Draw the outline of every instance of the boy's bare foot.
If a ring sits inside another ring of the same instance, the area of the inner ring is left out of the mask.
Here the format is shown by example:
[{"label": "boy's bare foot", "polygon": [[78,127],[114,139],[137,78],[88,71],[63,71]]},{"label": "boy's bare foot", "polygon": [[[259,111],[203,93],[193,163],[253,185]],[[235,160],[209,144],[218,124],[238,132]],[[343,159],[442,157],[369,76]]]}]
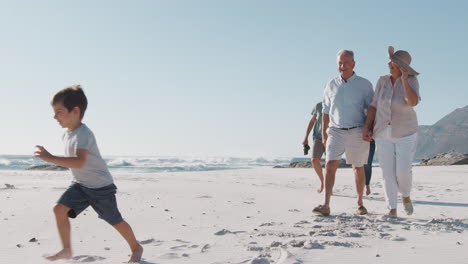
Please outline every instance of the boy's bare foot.
[{"label": "boy's bare foot", "polygon": [[127,262],[132,263],[139,262],[141,259],[143,252],[143,247],[140,245],[139,244],[137,249],[132,251],[132,254],[129,261]]},{"label": "boy's bare foot", "polygon": [[322,193],[324,188],[324,186],[325,185],[321,184],[320,188],[317,189],[317,193]]},{"label": "boy's bare foot", "polygon": [[366,196],[367,196],[371,194],[371,190],[369,185],[366,185]]},{"label": "boy's bare foot", "polygon": [[54,261],[62,259],[70,259],[72,256],[72,252],[70,248],[65,248],[63,249],[54,255],[45,257],[46,259],[50,261]]}]

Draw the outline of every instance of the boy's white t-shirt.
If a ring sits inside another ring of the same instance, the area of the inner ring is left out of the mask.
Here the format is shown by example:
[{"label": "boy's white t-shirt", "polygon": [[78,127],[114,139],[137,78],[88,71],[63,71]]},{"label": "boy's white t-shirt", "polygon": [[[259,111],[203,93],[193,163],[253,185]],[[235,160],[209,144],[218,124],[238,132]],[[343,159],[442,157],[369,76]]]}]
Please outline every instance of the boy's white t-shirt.
[{"label": "boy's white t-shirt", "polygon": [[109,171],[105,162],[101,156],[93,133],[85,124],[81,124],[81,126],[71,132],[64,132],[63,139],[65,146],[65,157],[76,157],[76,151],[79,149],[83,149],[88,151],[88,156],[83,168],[71,168],[73,177],[73,181],[89,188],[100,188],[109,185],[113,183],[113,179]]}]

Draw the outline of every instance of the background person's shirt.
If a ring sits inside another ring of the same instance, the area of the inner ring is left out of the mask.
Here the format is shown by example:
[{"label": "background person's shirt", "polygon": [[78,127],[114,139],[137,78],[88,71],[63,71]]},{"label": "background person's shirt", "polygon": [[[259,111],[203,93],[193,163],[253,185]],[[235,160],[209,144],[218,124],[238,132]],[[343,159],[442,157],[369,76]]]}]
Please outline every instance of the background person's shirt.
[{"label": "background person's shirt", "polygon": [[88,152],[87,160],[82,168],[70,168],[73,176],[73,181],[89,188],[100,188],[109,185],[113,183],[113,179],[109,171],[105,162],[101,156],[93,133],[85,124],[81,124],[81,126],[71,132],[64,132],[63,139],[65,146],[65,157],[76,157],[76,151],[79,149],[87,150]]},{"label": "background person's shirt", "polygon": [[318,102],[320,103],[317,103],[313,110],[311,114],[313,117],[314,115],[316,119],[313,128],[313,139],[317,139],[322,140],[322,102]]},{"label": "background person's shirt", "polygon": [[[390,75],[386,75],[380,77],[376,85],[376,91],[372,101],[371,106],[377,108],[374,127],[374,135],[377,135],[387,127],[391,125],[391,133],[393,137],[398,138],[409,136],[417,132],[418,128],[418,123],[416,113],[413,108],[406,103],[403,84],[401,78],[396,79],[395,84],[391,83]],[[409,77],[408,82],[413,90],[417,95],[419,100],[421,100],[419,92],[419,85],[417,77]]]},{"label": "background person's shirt", "polygon": [[374,93],[371,82],[366,79],[354,74],[346,82],[339,76],[329,81],[325,87],[323,99],[323,114],[328,114],[330,118],[329,127],[340,128],[362,127],[365,123],[368,107],[370,106]]}]

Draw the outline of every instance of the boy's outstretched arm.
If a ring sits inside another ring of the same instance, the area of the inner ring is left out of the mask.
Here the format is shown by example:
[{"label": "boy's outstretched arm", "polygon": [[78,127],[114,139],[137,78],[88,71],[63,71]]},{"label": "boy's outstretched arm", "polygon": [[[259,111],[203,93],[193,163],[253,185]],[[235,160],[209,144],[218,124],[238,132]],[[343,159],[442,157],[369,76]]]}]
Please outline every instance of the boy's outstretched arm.
[{"label": "boy's outstretched arm", "polygon": [[88,154],[88,150],[82,149],[80,149],[76,150],[76,157],[61,157],[55,156],[51,154],[42,146],[35,146],[38,150],[34,153],[35,157],[39,158],[47,162],[53,163],[57,165],[69,168],[82,168],[84,165],[87,159]]}]

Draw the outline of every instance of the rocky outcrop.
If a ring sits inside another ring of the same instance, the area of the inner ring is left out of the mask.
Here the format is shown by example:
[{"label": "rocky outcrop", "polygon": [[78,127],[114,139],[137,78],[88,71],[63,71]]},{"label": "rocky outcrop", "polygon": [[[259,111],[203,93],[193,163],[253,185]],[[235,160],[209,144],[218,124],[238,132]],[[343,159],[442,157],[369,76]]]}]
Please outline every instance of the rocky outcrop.
[{"label": "rocky outcrop", "polygon": [[468,153],[462,154],[464,153],[453,152],[449,152],[451,153],[446,153],[440,154],[432,158],[422,160],[420,164],[418,165],[425,166],[430,166],[451,165],[468,165]]},{"label": "rocky outcrop", "polygon": [[444,117],[432,126],[419,126],[418,131],[418,139],[417,150],[415,156],[416,159],[425,159],[436,156],[441,153],[453,152],[468,153],[468,106],[465,107],[457,109]]},{"label": "rocky outcrop", "polygon": [[[291,162],[288,167],[289,168],[312,168],[312,163],[309,161],[299,161],[297,162]],[[346,164],[346,160],[343,159],[340,161],[339,168],[350,168],[351,166],[352,165]],[[321,161],[322,168],[326,167],[325,166],[325,162],[326,161],[322,160]]]},{"label": "rocky outcrop", "polygon": [[37,170],[54,171],[64,171],[69,169],[61,166],[48,164],[46,165],[40,165],[31,167],[26,169],[27,170]]},{"label": "rocky outcrop", "polygon": [[300,161],[296,162],[291,162],[287,168],[312,168],[312,165],[310,161]]}]

